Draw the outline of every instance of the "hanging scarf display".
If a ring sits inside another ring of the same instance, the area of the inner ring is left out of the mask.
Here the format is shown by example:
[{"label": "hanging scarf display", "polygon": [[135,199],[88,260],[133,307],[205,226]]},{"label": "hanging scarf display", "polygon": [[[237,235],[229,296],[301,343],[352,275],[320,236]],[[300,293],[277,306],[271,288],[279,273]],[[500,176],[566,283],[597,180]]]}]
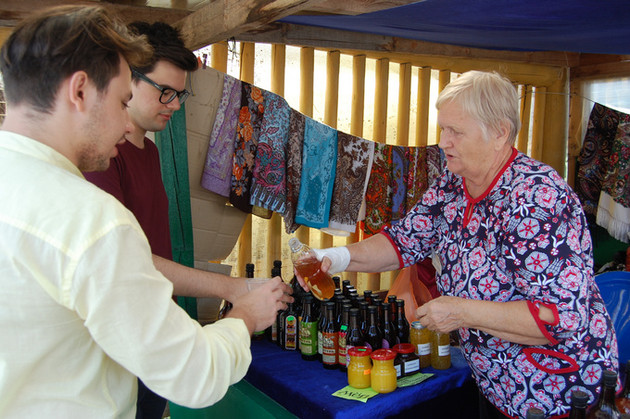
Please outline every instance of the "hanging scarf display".
[{"label": "hanging scarf display", "polygon": [[299,226],[295,221],[295,216],[298,203],[301,182],[302,168],[302,152],[304,144],[305,116],[291,108],[289,119],[289,130],[287,142],[286,163],[286,186],[285,209],[283,216],[286,234],[291,234],[295,232]]},{"label": "hanging scarf display", "polygon": [[364,232],[368,235],[372,235],[379,232],[382,227],[391,221],[392,207],[392,198],[390,190],[393,162],[392,161],[392,146],[385,144],[375,143],[374,150],[373,164],[365,196],[366,206],[366,211],[364,223]]},{"label": "hanging scarf display", "polygon": [[205,189],[229,198],[233,162],[234,158],[236,131],[241,105],[241,99],[242,83],[237,79],[225,74],[224,78],[222,96],[217,111],[215,120],[210,137],[209,144],[201,180],[201,184]]},{"label": "hanging scarf display", "polygon": [[359,216],[359,212],[364,196],[369,170],[369,163],[374,153],[374,142],[369,141],[343,132],[338,132],[338,145],[336,170],[330,214],[329,227],[322,230],[328,233],[341,236],[347,236],[355,231]]},{"label": "hanging scarf display", "polygon": [[407,187],[409,166],[409,162],[407,159],[409,153],[410,147],[402,146],[392,146],[392,171],[390,181],[390,189],[392,205],[391,221],[393,225],[405,216],[406,212],[407,192]]},{"label": "hanging scarf display", "polygon": [[323,228],[328,226],[331,201],[336,169],[337,147],[337,131],[332,128],[305,116],[305,124],[301,182],[295,221],[300,224],[315,228]]},{"label": "hanging scarf display", "polygon": [[264,90],[243,81],[241,101],[233,162],[229,202],[236,208],[248,213],[252,213],[252,207],[250,203],[251,187],[256,150],[264,111]]},{"label": "hanging scarf display", "polygon": [[593,108],[589,117],[588,126],[580,153],[577,159],[575,190],[582,203],[584,211],[590,222],[595,221],[603,179],[610,166],[609,160],[612,149],[613,142],[617,134],[617,130],[620,120],[627,122],[629,117],[625,114],[596,103]]},{"label": "hanging scarf display", "polygon": [[254,166],[251,197],[250,204],[283,214],[285,210],[286,194],[286,180],[285,153],[289,131],[289,124],[290,108],[285,99],[268,91],[264,101],[265,112],[263,117]]},{"label": "hanging scarf display", "polygon": [[626,122],[618,124],[617,134],[613,142],[609,160],[609,168],[603,180],[596,220],[597,224],[605,228],[613,238],[625,242],[630,242],[630,185],[629,181],[630,167],[630,123]]}]

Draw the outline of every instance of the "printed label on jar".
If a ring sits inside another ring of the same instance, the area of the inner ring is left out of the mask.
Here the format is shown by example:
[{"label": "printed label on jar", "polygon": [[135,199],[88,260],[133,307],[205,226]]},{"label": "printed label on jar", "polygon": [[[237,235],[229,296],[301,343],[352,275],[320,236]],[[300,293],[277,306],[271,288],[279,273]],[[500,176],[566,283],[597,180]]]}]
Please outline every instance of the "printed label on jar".
[{"label": "printed label on jar", "polygon": [[450,354],[450,345],[439,345],[438,348],[438,355],[441,356],[449,356]]},{"label": "printed label on jar", "polygon": [[399,378],[402,376],[402,370],[401,368],[402,364],[396,364],[394,367],[396,371],[396,377]]},{"label": "printed label on jar", "polygon": [[418,371],[420,367],[419,360],[420,359],[416,359],[409,361],[405,362],[405,375],[409,375],[411,373]]},{"label": "printed label on jar", "polygon": [[429,343],[425,343],[423,344],[418,344],[417,347],[417,354],[420,355],[430,355],[431,351],[431,344]]}]

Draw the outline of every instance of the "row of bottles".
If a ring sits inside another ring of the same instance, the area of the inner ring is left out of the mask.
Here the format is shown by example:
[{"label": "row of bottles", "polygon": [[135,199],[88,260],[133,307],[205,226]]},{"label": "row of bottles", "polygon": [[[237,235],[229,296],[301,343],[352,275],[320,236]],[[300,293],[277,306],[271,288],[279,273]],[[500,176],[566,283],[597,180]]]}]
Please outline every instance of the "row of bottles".
[{"label": "row of bottles", "polygon": [[[580,390],[576,390],[571,393],[571,406],[569,415],[569,419],[630,419],[630,360],[626,363],[625,372],[625,378],[623,390],[617,398],[616,393],[617,374],[611,370],[607,370],[603,372],[601,380],[601,388],[599,396],[593,405],[588,406],[589,398],[588,394]],[[526,419],[535,419],[544,418],[544,413],[539,408],[530,408],[527,412]]]}]

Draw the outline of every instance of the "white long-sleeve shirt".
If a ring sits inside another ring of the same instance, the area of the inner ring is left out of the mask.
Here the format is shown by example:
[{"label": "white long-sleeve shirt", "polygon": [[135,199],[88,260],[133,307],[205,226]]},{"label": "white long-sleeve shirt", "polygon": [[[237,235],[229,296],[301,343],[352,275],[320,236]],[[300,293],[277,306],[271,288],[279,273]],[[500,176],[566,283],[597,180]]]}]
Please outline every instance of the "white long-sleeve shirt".
[{"label": "white long-sleeve shirt", "polygon": [[132,214],[113,197],[86,181],[78,169],[65,157],[46,145],[16,134],[0,130],[0,418],[78,417],[88,418],[135,418],[136,376],[141,378],[153,391],[176,403],[191,407],[207,406],[221,399],[230,385],[243,378],[251,361],[249,332],[241,319],[226,319],[203,328],[171,300],[172,284],[155,269],[145,236]]}]

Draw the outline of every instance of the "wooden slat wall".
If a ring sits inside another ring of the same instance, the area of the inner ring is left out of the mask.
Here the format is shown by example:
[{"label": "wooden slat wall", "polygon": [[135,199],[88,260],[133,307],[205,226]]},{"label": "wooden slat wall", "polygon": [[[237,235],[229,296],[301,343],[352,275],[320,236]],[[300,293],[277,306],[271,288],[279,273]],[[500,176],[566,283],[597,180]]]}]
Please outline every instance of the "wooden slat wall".
[{"label": "wooden slat wall", "polygon": [[[341,115],[350,115],[350,133],[377,142],[402,145],[423,146],[439,142],[439,129],[435,130],[434,136],[430,136],[430,112],[434,105],[430,99],[460,73],[472,69],[499,71],[512,79],[521,93],[521,112],[523,127],[515,144],[518,149],[550,164],[564,175],[567,152],[568,124],[568,72],[557,67],[517,63],[500,63],[487,60],[452,60],[445,58],[386,53],[378,55],[372,51],[345,51],[321,49],[326,55],[326,79],[323,123],[335,128]],[[253,223],[249,216],[234,252],[230,257],[238,260],[233,275],[243,275],[245,263],[255,262],[257,276],[267,276],[275,259],[283,260],[283,278],[288,281],[293,275],[286,243],[288,239],[281,218],[276,214],[269,220]],[[300,47],[300,80],[299,111],[312,117],[314,107],[315,47]],[[363,238],[360,231],[347,238],[336,238],[301,226],[296,233],[299,239],[315,247],[337,246],[352,243]],[[352,57],[352,103],[350,109],[339,109],[339,89],[340,57],[345,54]],[[379,290],[387,289],[395,277],[394,272],[379,274],[343,274],[343,279],[349,279],[361,291],[366,289]],[[286,46],[273,44],[271,57],[272,69],[271,90],[283,96],[284,88]],[[241,48],[241,80],[254,83],[254,43],[242,43]],[[389,75],[396,72],[398,81],[398,101],[395,119],[397,128],[388,130],[388,100],[390,87],[395,84]],[[212,47],[212,66],[222,71],[227,60],[227,49],[223,46]],[[365,109],[365,86],[370,77],[374,77],[374,93],[373,110]],[[252,261],[252,246],[262,246],[264,257]],[[365,128],[370,121],[364,121],[365,114],[373,116],[371,136]],[[252,243],[252,236],[265,238],[265,243]],[[266,230],[266,234],[258,233],[251,228]],[[411,136],[411,120],[416,126]],[[412,108],[412,93],[417,101]],[[366,71],[373,65],[374,72]],[[411,92],[415,83],[417,91]],[[215,61],[215,53],[220,58]]]}]

